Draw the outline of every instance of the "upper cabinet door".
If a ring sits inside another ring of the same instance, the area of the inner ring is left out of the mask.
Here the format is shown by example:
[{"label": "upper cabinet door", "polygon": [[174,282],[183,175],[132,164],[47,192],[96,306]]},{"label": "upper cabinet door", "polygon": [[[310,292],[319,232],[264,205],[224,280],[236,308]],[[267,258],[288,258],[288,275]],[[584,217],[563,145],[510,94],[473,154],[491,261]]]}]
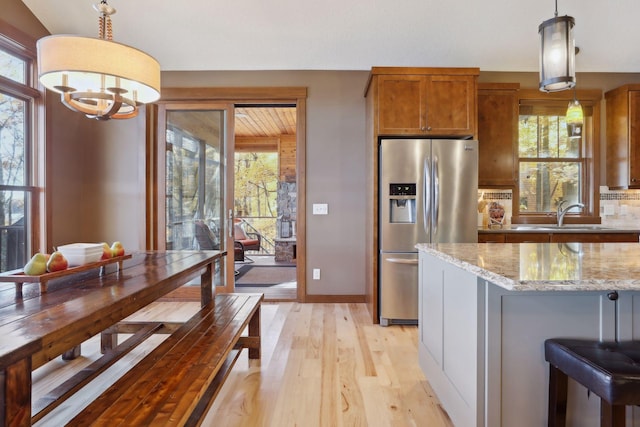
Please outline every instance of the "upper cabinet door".
[{"label": "upper cabinet door", "polygon": [[612,189],[635,189],[640,188],[640,149],[638,145],[640,141],[640,84],[622,86],[605,93],[606,105],[606,184]]},{"label": "upper cabinet door", "polygon": [[640,91],[629,91],[629,118],[630,116],[629,125],[629,164],[630,186],[636,188],[640,188]]},{"label": "upper cabinet door", "polygon": [[423,133],[425,126],[426,115],[425,94],[425,77],[417,75],[386,75],[379,77],[378,84],[379,134],[394,135],[414,135]]},{"label": "upper cabinet door", "polygon": [[479,187],[494,186],[502,186],[515,187],[517,183],[517,163],[518,119],[518,94],[519,84],[478,84],[478,128],[479,150]]},{"label": "upper cabinet door", "polygon": [[473,137],[477,132],[476,117],[477,113],[476,88],[476,75],[428,75],[401,74],[397,75],[378,75],[378,135],[420,135],[432,137],[460,136]]},{"label": "upper cabinet door", "polygon": [[434,75],[426,78],[425,102],[426,106],[426,115],[424,132],[430,135],[439,136],[459,135],[460,136],[473,135],[477,133],[476,123],[477,109],[476,93],[477,89],[475,76],[464,76]]}]

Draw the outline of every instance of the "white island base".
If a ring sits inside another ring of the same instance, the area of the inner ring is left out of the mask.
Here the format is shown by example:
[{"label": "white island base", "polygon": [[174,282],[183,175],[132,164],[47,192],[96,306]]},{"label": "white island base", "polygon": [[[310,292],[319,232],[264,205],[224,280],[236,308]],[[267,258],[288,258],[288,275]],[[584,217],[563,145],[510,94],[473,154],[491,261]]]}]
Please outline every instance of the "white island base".
[{"label": "white island base", "polygon": [[[513,427],[546,426],[548,407],[548,364],[544,358],[544,340],[553,337],[569,337],[607,340],[622,339],[638,339],[640,335],[640,293],[635,291],[617,291],[618,301],[609,299],[610,290],[568,291],[508,290],[483,278],[476,272],[436,255],[420,251],[419,321],[419,364],[455,426]],[[599,410],[600,399],[570,379],[567,426],[600,427]],[[627,426],[640,426],[639,410],[627,407]]]}]

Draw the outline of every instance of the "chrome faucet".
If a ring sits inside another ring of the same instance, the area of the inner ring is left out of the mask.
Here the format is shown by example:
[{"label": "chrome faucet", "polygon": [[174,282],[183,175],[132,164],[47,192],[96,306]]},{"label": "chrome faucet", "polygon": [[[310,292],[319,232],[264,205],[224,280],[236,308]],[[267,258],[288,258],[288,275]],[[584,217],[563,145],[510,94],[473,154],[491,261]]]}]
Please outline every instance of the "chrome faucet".
[{"label": "chrome faucet", "polygon": [[570,210],[575,207],[585,208],[583,203],[577,203],[570,205],[567,208],[563,209],[563,205],[567,202],[565,200],[561,200],[557,208],[557,223],[558,227],[562,227],[564,219],[565,214]]}]

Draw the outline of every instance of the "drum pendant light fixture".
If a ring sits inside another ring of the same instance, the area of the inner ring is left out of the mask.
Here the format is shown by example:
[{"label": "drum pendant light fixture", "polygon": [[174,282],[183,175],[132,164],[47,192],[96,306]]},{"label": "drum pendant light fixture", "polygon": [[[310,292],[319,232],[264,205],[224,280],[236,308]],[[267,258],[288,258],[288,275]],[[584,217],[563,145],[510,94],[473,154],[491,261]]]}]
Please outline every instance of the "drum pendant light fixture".
[{"label": "drum pendant light fixture", "polygon": [[72,110],[83,113],[88,117],[100,120],[131,118],[137,116],[139,105],[159,100],[160,94],[160,65],[154,58],[135,48],[112,41],[112,29],[110,15],[115,14],[115,9],[109,6],[107,0],[103,0],[93,7],[99,12],[99,38],[82,37],[73,35],[55,35],[42,38],[37,43],[38,68],[39,80],[48,89],[60,93],[62,103]]},{"label": "drum pendant light fixture", "polygon": [[574,18],[569,16],[562,16],[558,17],[557,4],[557,0],[555,2],[555,13],[554,17],[541,23],[538,30],[540,37],[540,79],[539,90],[545,92],[552,92],[565,90],[574,87],[576,82],[575,73],[575,56],[576,52],[573,28],[575,24]]}]

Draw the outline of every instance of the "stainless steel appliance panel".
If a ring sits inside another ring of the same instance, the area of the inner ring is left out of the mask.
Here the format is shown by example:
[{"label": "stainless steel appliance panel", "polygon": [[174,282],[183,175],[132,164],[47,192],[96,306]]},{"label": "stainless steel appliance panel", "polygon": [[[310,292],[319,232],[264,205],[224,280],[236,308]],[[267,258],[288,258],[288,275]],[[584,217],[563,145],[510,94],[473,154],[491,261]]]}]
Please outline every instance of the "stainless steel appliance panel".
[{"label": "stainless steel appliance panel", "polygon": [[[431,145],[429,140],[393,139],[381,140],[380,153],[379,212],[380,234],[380,250],[386,252],[414,252],[416,242],[430,242],[429,230],[424,221],[429,215],[424,209],[424,173],[429,161]],[[398,208],[397,203],[403,200],[408,205],[415,204],[415,213],[414,222],[392,222],[391,214],[394,208]],[[392,184],[415,184],[416,196],[391,196],[390,189]]]},{"label": "stainless steel appliance panel", "polygon": [[417,243],[477,242],[477,200],[478,142],[470,140],[382,139],[380,145],[379,204],[379,294],[380,322],[383,326],[396,321],[404,323],[411,321],[417,322],[418,312],[418,292]]},{"label": "stainless steel appliance panel", "polygon": [[411,323],[415,323],[418,317],[418,253],[383,253],[380,257],[380,312],[382,313],[380,321],[383,326],[387,326],[390,319],[397,321],[407,321]]},{"label": "stainless steel appliance panel", "polygon": [[433,195],[431,243],[477,243],[477,199],[478,177],[478,142],[471,140],[432,140],[431,158],[432,166],[432,189]]}]

